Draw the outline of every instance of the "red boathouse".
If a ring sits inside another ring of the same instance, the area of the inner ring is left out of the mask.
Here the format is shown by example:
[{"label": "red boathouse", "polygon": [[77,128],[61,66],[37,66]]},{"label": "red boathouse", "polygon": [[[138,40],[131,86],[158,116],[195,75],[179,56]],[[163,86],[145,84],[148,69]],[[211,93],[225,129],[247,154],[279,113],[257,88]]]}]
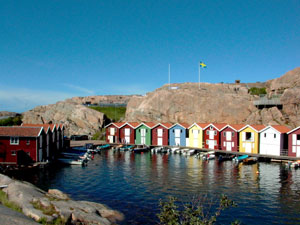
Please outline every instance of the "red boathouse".
[{"label": "red boathouse", "polygon": [[231,151],[238,152],[239,150],[239,130],[246,126],[247,125],[241,124],[236,124],[234,125],[227,125],[220,130],[220,135],[221,143],[220,148],[221,146],[221,150]]},{"label": "red boathouse", "polygon": [[120,139],[121,143],[130,144],[135,144],[135,130],[140,124],[141,123],[133,122],[128,122],[126,123],[120,127]]},{"label": "red boathouse", "polygon": [[288,156],[295,157],[300,157],[300,126],[296,128],[287,133],[288,135]]},{"label": "red boathouse", "polygon": [[117,123],[111,123],[106,126],[105,125],[106,131],[106,142],[109,143],[120,143],[120,127],[121,127],[126,123],[124,122],[121,122]]},{"label": "red boathouse", "polygon": [[208,125],[203,129],[204,145],[204,147],[208,149],[220,149],[220,130],[221,130],[228,124],[222,123],[216,123],[212,124],[212,123]]},{"label": "red boathouse", "polygon": [[156,145],[160,146],[169,145],[169,128],[172,127],[173,124],[169,123],[159,123],[153,127],[151,133],[152,131],[152,145]]},{"label": "red boathouse", "polygon": [[0,163],[11,164],[27,164],[33,162],[39,162],[47,160],[47,154],[46,147],[47,149],[46,138],[46,134],[43,127],[27,127],[17,126],[15,127],[0,127]]}]

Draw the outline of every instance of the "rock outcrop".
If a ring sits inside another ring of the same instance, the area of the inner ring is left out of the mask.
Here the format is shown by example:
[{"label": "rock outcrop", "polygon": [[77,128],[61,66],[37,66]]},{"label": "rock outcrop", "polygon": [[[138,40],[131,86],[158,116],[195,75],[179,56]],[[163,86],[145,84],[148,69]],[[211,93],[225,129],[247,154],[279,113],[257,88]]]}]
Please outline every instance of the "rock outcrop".
[{"label": "rock outcrop", "polygon": [[68,221],[68,224],[88,224],[109,225],[117,222],[123,220],[124,216],[120,212],[110,209],[105,205],[93,202],[81,201],[75,201],[71,199],[65,194],[58,190],[50,190],[46,192],[29,183],[13,180],[4,175],[0,174],[0,185],[9,185],[2,190],[7,194],[8,200],[14,203],[21,208],[23,213],[27,216],[37,221],[45,220],[51,222],[58,218],[64,221]]},{"label": "rock outcrop", "polygon": [[37,124],[46,123],[63,123],[66,129],[66,135],[79,135],[83,134],[92,135],[101,128],[102,128],[105,122],[106,118],[104,114],[84,106],[71,101],[66,102],[62,101],[55,104],[48,105],[35,107],[35,108],[24,113],[23,114],[23,123]]},{"label": "rock outcrop", "polygon": [[68,101],[70,101],[75,102],[79,104],[127,104],[129,101],[131,97],[136,96],[137,95],[103,95],[101,96],[94,96],[78,97],[74,97],[70,99],[65,100]]},{"label": "rock outcrop", "polygon": [[[198,122],[219,122],[232,123],[263,124],[267,125],[272,124],[277,124],[286,125],[292,128],[300,125],[300,68],[296,68],[279,78],[262,83],[242,84],[215,84],[201,83],[200,90],[197,83],[171,84],[173,88],[169,89],[169,85],[165,85],[161,88],[149,93],[145,96],[136,96],[131,98],[127,106],[126,117],[126,121],[149,122],[149,121],[158,122],[172,122],[170,123],[183,122],[189,123]],[[275,94],[282,94],[280,99],[282,106],[282,110],[275,107],[269,108],[257,109],[252,102],[260,97],[251,95],[247,92],[249,87],[266,87],[269,98]]]},{"label": "rock outcrop", "polygon": [[248,94],[248,89],[238,84],[217,84],[201,83],[201,88],[199,89],[197,83],[186,83],[182,84],[171,84],[177,88],[175,89],[169,89],[168,84],[142,97],[132,97],[127,106],[126,117],[126,121],[135,121],[142,122],[146,121],[163,122],[172,122],[170,123],[182,122],[191,123],[196,122],[216,122],[239,123],[245,122],[252,112],[257,110],[253,104],[254,97]]}]

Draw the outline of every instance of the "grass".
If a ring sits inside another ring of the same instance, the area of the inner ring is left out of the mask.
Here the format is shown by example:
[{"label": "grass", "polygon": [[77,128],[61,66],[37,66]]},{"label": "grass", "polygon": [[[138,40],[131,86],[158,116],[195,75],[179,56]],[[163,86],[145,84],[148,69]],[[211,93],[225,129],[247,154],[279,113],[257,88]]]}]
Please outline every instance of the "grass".
[{"label": "grass", "polygon": [[5,119],[1,119],[0,122],[0,126],[10,126],[17,125],[21,125],[22,121],[22,116],[17,116],[15,117],[10,117]]},{"label": "grass", "polygon": [[44,225],[64,225],[68,223],[63,219],[64,218],[59,217],[50,222],[49,223],[45,217],[42,218],[37,222]]},{"label": "grass", "polygon": [[105,140],[105,128],[101,128],[98,132],[95,133],[91,139],[94,140]]},{"label": "grass", "polygon": [[46,215],[52,216],[53,214],[57,214],[57,210],[56,212],[55,208],[53,204],[49,204],[51,205],[46,207],[42,205],[40,201],[32,201],[31,203],[35,209],[41,210],[45,216]]},{"label": "grass", "polygon": [[14,203],[9,201],[7,197],[7,195],[4,191],[0,190],[0,203],[5,206],[18,212],[21,212],[22,214],[22,209]]},{"label": "grass", "polygon": [[89,106],[89,108],[90,108],[103,113],[113,122],[117,122],[124,118],[125,117],[126,107],[112,107],[106,106],[108,107],[93,106]]}]

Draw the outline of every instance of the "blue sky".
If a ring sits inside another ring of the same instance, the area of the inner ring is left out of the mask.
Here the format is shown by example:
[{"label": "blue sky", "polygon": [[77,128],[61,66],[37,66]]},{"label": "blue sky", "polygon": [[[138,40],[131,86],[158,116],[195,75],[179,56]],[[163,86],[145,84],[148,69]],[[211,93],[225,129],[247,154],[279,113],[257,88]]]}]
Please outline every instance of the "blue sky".
[{"label": "blue sky", "polygon": [[0,111],[4,110],[22,112],[39,105],[48,104],[74,96],[117,94],[143,94],[160,87],[168,82],[168,64],[171,63],[171,82],[198,82],[198,63],[201,59],[208,67],[201,72],[201,81],[214,83],[221,82],[232,82],[236,79],[246,82],[264,81],[278,77],[288,71],[300,66],[300,0],[246,0],[240,1],[194,0],[161,0],[157,1],[147,0],[75,0],[27,1],[0,0]]}]

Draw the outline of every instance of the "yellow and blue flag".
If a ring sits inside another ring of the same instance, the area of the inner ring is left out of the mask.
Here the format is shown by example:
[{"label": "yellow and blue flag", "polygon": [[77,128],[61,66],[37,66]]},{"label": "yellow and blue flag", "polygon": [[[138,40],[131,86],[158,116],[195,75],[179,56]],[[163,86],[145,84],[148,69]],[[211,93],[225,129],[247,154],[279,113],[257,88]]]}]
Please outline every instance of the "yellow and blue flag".
[{"label": "yellow and blue flag", "polygon": [[205,64],[202,62],[200,62],[200,67],[205,68],[207,67],[206,64]]}]

